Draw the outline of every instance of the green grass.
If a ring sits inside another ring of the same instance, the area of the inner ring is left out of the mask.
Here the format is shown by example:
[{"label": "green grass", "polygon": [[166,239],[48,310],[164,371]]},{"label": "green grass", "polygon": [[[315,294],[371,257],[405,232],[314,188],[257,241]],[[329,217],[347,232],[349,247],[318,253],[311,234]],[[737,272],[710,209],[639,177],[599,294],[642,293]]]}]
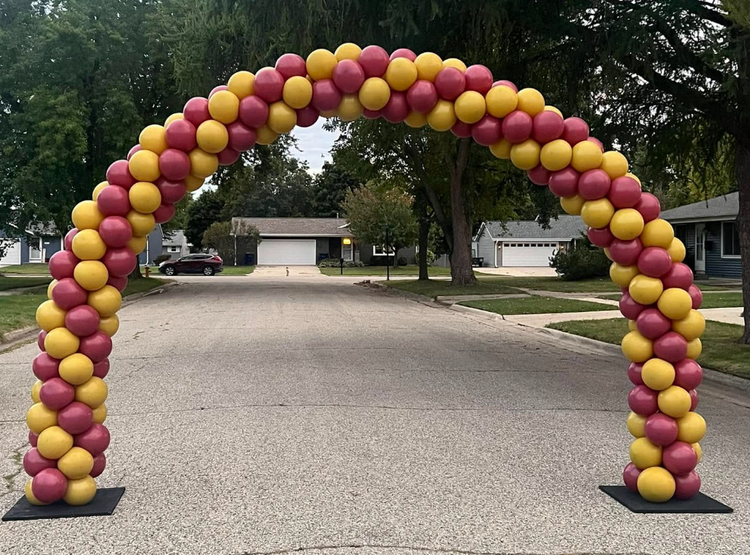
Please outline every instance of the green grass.
[{"label": "green grass", "polygon": [[[344,276],[386,276],[386,266],[366,266],[358,267],[344,268]],[[391,267],[389,272],[393,276],[418,276],[419,272],[418,266],[414,265]],[[438,267],[428,267],[428,274],[431,276],[450,276],[450,268]],[[319,269],[323,275],[336,276],[342,275],[339,267],[324,267]]]},{"label": "green grass", "polygon": [[159,286],[164,285],[167,280],[155,278],[145,278],[138,280],[129,280],[128,284],[123,292],[123,297],[138,293],[146,292]]},{"label": "green grass", "polygon": [[0,274],[32,274],[47,275],[49,274],[48,265],[45,263],[28,263],[30,264],[15,265],[7,266],[0,268]]},{"label": "green grass", "polygon": [[23,294],[0,297],[0,337],[10,331],[35,324],[35,313],[39,304],[46,300],[46,294],[37,294],[25,293]]},{"label": "green grass", "polygon": [[504,284],[513,287],[536,290],[559,292],[584,292],[588,293],[609,292],[616,292],[619,288],[608,278],[594,278],[576,281],[565,281],[557,277],[523,277],[501,276],[502,277],[484,278],[481,279],[495,279]]},{"label": "green grass", "polygon": [[216,275],[225,275],[236,276],[247,275],[253,273],[255,266],[224,266],[223,271]]},{"label": "green grass", "polygon": [[[706,331],[702,337],[703,351],[697,361],[705,367],[750,379],[750,345],[738,343],[743,331],[742,326],[711,321],[707,321]],[[627,320],[623,318],[614,319],[574,321],[549,324],[547,327],[595,339],[609,343],[619,344],[622,338],[628,330]]]},{"label": "green grass", "polygon": [[48,277],[7,277],[0,275],[0,291],[8,291],[8,290],[25,288],[46,286],[52,279]]},{"label": "green grass", "polygon": [[[741,292],[718,292],[706,291],[703,296],[703,302],[700,308],[715,308],[738,307],[743,307],[743,297]],[[621,296],[620,294],[608,294],[606,295],[596,295],[599,298],[614,300],[619,300]]]},{"label": "green grass", "polygon": [[508,294],[521,293],[516,289],[503,284],[493,279],[488,280],[481,278],[477,284],[469,286],[454,286],[447,280],[434,281],[404,280],[385,282],[380,283],[393,288],[421,295],[432,298],[439,296],[477,295],[488,294]]},{"label": "green grass", "polygon": [[612,306],[592,302],[539,296],[530,296],[532,297],[520,298],[466,301],[459,304],[503,315],[532,314],[598,311],[613,310]]}]

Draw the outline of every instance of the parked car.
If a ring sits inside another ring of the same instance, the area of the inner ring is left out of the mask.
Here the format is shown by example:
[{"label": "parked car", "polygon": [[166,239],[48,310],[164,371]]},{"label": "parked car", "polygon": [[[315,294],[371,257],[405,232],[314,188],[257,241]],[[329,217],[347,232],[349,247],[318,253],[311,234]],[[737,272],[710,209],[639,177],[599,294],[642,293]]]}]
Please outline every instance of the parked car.
[{"label": "parked car", "polygon": [[197,273],[210,276],[223,271],[223,261],[220,256],[202,253],[186,255],[176,260],[163,261],[159,266],[159,272],[166,275],[171,276],[181,273]]}]

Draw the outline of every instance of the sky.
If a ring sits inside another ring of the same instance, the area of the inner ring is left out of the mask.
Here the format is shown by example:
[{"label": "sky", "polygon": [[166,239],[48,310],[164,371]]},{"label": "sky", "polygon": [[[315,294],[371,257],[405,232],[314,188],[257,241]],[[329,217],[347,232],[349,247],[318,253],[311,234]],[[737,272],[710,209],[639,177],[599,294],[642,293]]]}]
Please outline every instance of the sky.
[{"label": "sky", "polygon": [[298,150],[292,149],[292,155],[299,159],[307,162],[310,169],[310,173],[315,174],[320,172],[324,162],[331,160],[330,150],[339,134],[338,132],[330,132],[323,129],[323,125],[327,120],[323,118],[319,118],[317,122],[312,126],[308,128],[296,128],[292,131],[292,135],[296,137],[298,142]]}]

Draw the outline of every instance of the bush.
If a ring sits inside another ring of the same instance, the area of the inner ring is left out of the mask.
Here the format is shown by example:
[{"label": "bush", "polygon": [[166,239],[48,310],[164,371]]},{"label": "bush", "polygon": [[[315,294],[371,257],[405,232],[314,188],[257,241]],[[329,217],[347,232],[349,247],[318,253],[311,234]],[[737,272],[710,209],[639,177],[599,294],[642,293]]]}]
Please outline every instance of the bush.
[{"label": "bush", "polygon": [[426,258],[427,260],[427,265],[429,266],[433,266],[437,258],[436,254],[431,250],[429,250],[428,249]]},{"label": "bush", "polygon": [[154,264],[158,266],[160,263],[171,259],[171,256],[168,254],[164,254],[157,256],[153,261]]},{"label": "bush", "polygon": [[398,257],[397,262],[399,266],[406,266],[408,262],[406,258],[404,257]]},{"label": "bush", "polygon": [[[327,258],[318,263],[318,267],[322,268],[333,267],[340,267],[340,258]],[[344,268],[359,267],[363,267],[364,263],[360,261],[344,261]]]},{"label": "bush", "polygon": [[608,275],[609,269],[611,263],[602,250],[594,246],[585,237],[578,241],[576,247],[557,251],[550,260],[550,266],[556,269],[563,280],[573,281],[597,277],[604,277]]}]

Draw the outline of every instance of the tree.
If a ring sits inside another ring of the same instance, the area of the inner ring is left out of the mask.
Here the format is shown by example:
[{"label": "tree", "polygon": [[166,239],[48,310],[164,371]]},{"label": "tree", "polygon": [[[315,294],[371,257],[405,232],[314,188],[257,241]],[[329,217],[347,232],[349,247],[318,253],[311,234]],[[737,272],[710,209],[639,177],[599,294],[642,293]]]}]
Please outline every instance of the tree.
[{"label": "tree", "polygon": [[239,253],[244,253],[250,246],[257,245],[261,241],[259,229],[243,222],[239,222],[232,226],[232,222],[226,221],[221,222],[215,222],[208,227],[204,233],[202,239],[202,246],[205,248],[212,248],[216,250],[226,263],[234,265],[245,260]]},{"label": "tree", "polygon": [[207,190],[195,199],[188,208],[187,223],[185,227],[185,235],[188,241],[192,243],[194,248],[200,250],[203,246],[202,242],[205,231],[214,223],[221,221],[221,215],[224,204],[218,192],[214,190]]},{"label": "tree", "polygon": [[324,162],[322,170],[315,178],[313,183],[315,216],[320,217],[335,217],[343,212],[342,205],[348,192],[358,187],[362,182],[346,171],[343,166],[334,162]]},{"label": "tree", "polygon": [[399,249],[412,245],[417,239],[417,223],[412,211],[413,197],[402,188],[384,182],[372,181],[362,187],[349,191],[343,204],[344,211],[349,222],[351,231],[359,241],[392,249],[394,253],[394,264],[397,264],[397,254]]}]

